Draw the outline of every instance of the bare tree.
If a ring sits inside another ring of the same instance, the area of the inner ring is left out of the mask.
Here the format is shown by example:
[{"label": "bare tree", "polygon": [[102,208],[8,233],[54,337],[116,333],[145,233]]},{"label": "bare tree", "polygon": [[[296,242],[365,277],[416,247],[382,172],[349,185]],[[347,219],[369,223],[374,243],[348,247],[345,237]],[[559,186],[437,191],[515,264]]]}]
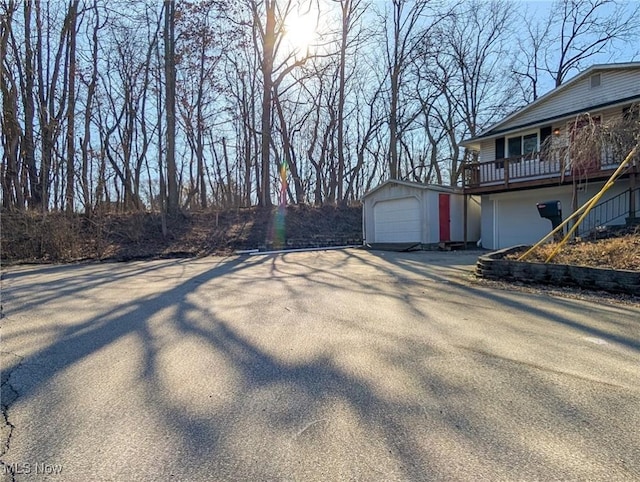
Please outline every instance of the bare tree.
[{"label": "bare tree", "polygon": [[178,211],[179,203],[179,198],[176,159],[176,86],[175,33],[175,2],[172,0],[164,0],[164,53],[165,71],[166,133],[166,153],[167,187],[168,192],[167,203],[167,209],[170,214],[174,214]]},{"label": "bare tree", "polygon": [[272,123],[273,92],[293,70],[305,64],[313,56],[308,52],[300,56],[300,52],[293,50],[286,52],[283,46],[283,40],[286,33],[285,24],[288,17],[298,10],[308,10],[314,2],[310,0],[246,0],[251,10],[253,18],[253,39],[256,50],[260,56],[261,70],[263,83],[262,90],[261,139],[261,190],[259,194],[259,205],[268,206],[272,205],[270,185],[270,154]]},{"label": "bare tree", "polygon": [[523,20],[527,30],[522,34],[515,36],[517,47],[511,69],[521,91],[524,102],[528,103],[537,99],[540,93],[540,76],[544,67],[545,55],[552,42],[551,31],[553,20],[551,16],[539,21],[535,12],[530,16],[526,13]]},{"label": "bare tree", "polygon": [[257,76],[253,74],[257,69],[258,60],[255,50],[242,44],[236,49],[225,53],[224,67],[227,84],[225,91],[229,93],[227,106],[229,110],[235,114],[231,116],[236,142],[236,148],[239,169],[243,172],[238,174],[242,179],[242,188],[243,205],[248,206],[252,205],[252,194],[254,190],[254,178],[256,183],[255,193],[260,192],[259,157],[259,149],[260,143],[258,126],[259,122],[256,106],[259,105],[259,81]]},{"label": "bare tree", "polygon": [[[60,177],[64,171],[62,160],[68,150],[68,141],[65,146],[56,146],[57,139],[68,125],[65,118],[71,104],[75,105],[75,99],[69,100],[70,69],[73,58],[73,43],[70,36],[71,23],[75,23],[74,2],[69,2],[67,10],[60,5],[47,5],[44,14],[40,0],[28,0],[23,3],[24,23],[19,26],[14,15],[20,4],[10,1],[2,3],[2,72],[3,114],[5,154],[3,168],[3,178],[10,186],[3,187],[5,200],[12,196],[14,205],[24,207],[26,201],[29,207],[47,209],[49,204],[49,187],[54,156],[58,160],[54,174],[55,184],[58,194],[64,189],[64,181]],[[36,146],[38,139],[41,144],[39,173]],[[53,37],[59,32],[57,47]],[[38,111],[37,124],[35,120],[36,107]],[[67,163],[73,157],[67,156]],[[35,47],[32,41],[35,35]]]},{"label": "bare tree", "polygon": [[[35,1],[36,35],[36,60],[37,84],[38,120],[40,128],[41,150],[40,183],[42,187],[43,208],[49,208],[51,201],[51,183],[53,175],[54,186],[58,184],[55,174],[57,142],[60,135],[68,90],[68,82],[66,54],[68,22],[63,21],[58,38],[57,47],[51,36],[55,31],[55,13],[51,11],[52,3],[46,1],[44,9],[40,1]],[[53,198],[54,205],[57,196]]]},{"label": "bare tree", "polygon": [[[480,131],[510,111],[515,104],[514,97],[515,85],[510,77],[502,74],[505,62],[509,57],[510,24],[514,16],[512,5],[506,1],[495,0],[488,2],[473,1],[463,3],[454,10],[453,15],[442,24],[437,35],[436,48],[426,52],[419,65],[417,71],[420,81],[417,91],[424,112],[427,136],[432,148],[430,162],[445,163],[442,169],[448,172],[450,185],[457,185],[462,169],[463,154],[459,144],[463,138],[477,135]],[[438,177],[440,168],[433,166],[434,172]],[[464,156],[470,156],[465,150]]]},{"label": "bare tree", "polygon": [[[274,59],[276,52],[276,45],[277,35],[282,35],[277,32],[276,19],[277,0],[264,0],[265,16],[264,25],[257,0],[251,2],[254,24],[254,40],[257,50],[260,41],[262,54],[261,61],[261,68],[263,80],[261,126],[261,191],[259,195],[259,204],[263,206],[271,206],[270,188],[270,176],[269,172],[270,166],[271,118],[273,82]],[[282,31],[282,24],[278,30]]]},{"label": "bare tree", "polygon": [[66,21],[67,25],[68,61],[68,87],[69,91],[68,98],[66,118],[67,123],[66,142],[66,178],[65,209],[68,214],[74,212],[75,190],[75,119],[76,97],[76,64],[77,24],[79,0],[69,0],[68,12]]},{"label": "bare tree", "polygon": [[392,0],[390,8],[383,16],[385,48],[385,59],[389,85],[389,174],[392,179],[401,178],[400,165],[400,154],[399,150],[404,132],[415,119],[419,111],[416,106],[403,99],[403,89],[408,83],[406,78],[417,52],[430,42],[431,36],[435,29],[442,21],[450,16],[450,6],[441,6],[430,0],[417,0],[413,2],[407,2],[403,0]]},{"label": "bare tree", "polygon": [[[355,149],[356,163],[351,169],[347,178],[347,188],[345,194],[345,200],[356,200],[361,198],[364,193],[370,189],[372,180],[379,168],[380,159],[385,157],[381,155],[382,145],[376,142],[377,137],[386,122],[386,117],[383,112],[382,103],[382,86],[378,85],[374,90],[366,95],[357,95],[356,104],[350,119],[355,125],[356,132],[354,141]],[[361,85],[361,92],[366,92],[365,86],[371,84],[364,78]],[[367,176],[368,171],[371,175]]]},{"label": "bare tree", "polygon": [[[337,182],[337,198],[342,204],[346,200],[343,193],[345,172],[345,154],[346,150],[345,141],[345,111],[347,79],[347,59],[349,55],[349,47],[355,43],[351,41],[350,36],[354,35],[353,30],[355,25],[360,21],[366,10],[366,6],[362,7],[362,0],[339,0],[340,6],[341,22],[340,43],[338,64],[339,72],[337,118],[337,149],[338,159]],[[355,41],[358,42],[357,36]]]},{"label": "bare tree", "polygon": [[632,11],[627,11],[624,4],[615,0],[560,0],[552,13],[555,22],[559,23],[560,41],[555,47],[559,52],[558,56],[549,55],[546,64],[546,69],[553,78],[556,87],[562,84],[568,73],[581,68],[584,61],[602,52],[608,47],[617,42],[625,43],[634,41],[640,38],[637,21],[640,14],[640,4]]},{"label": "bare tree", "polygon": [[197,4],[186,2],[178,5],[180,12],[178,26],[182,41],[177,53],[180,59],[180,68],[177,72],[183,74],[181,80],[181,88],[178,93],[180,100],[178,104],[178,110],[185,127],[185,134],[191,150],[196,160],[196,170],[195,179],[191,179],[189,198],[197,193],[199,194],[199,203],[202,208],[207,208],[207,195],[204,162],[205,116],[206,105],[211,102],[206,98],[215,92],[215,86],[211,81],[213,72],[219,61],[219,56],[211,56],[211,48],[217,36],[211,25],[212,7],[212,2],[201,2]]},{"label": "bare tree", "polygon": [[91,145],[92,125],[91,121],[94,105],[94,100],[98,84],[99,36],[100,30],[104,27],[104,23],[101,18],[100,11],[97,0],[94,0],[92,5],[93,21],[93,25],[87,27],[90,34],[91,56],[91,64],[88,76],[81,74],[80,79],[87,89],[84,112],[84,129],[80,147],[82,156],[81,179],[81,184],[85,213],[90,215],[92,210],[92,181],[90,178],[90,165],[92,154],[90,147]]},{"label": "bare tree", "polygon": [[25,33],[24,38],[24,71],[21,90],[23,106],[24,106],[24,134],[22,144],[23,157],[25,166],[28,172],[28,176],[30,188],[29,206],[34,209],[42,209],[42,186],[39,180],[35,154],[34,121],[35,117],[35,76],[34,53],[31,40],[32,34],[32,1],[24,1],[24,29]]},{"label": "bare tree", "polygon": [[389,172],[392,179],[400,178],[400,166],[398,150],[399,139],[402,135],[402,130],[399,125],[400,121],[400,87],[404,80],[404,75],[409,65],[410,56],[422,39],[416,35],[416,30],[419,26],[419,21],[424,19],[425,14],[429,1],[422,0],[409,4],[402,0],[392,0],[391,7],[390,20],[385,14],[385,24],[390,21],[391,25],[385,28],[386,50],[386,57],[390,86],[389,117],[389,134],[390,138],[389,145]]},{"label": "bare tree", "polygon": [[556,87],[562,84],[570,73],[583,69],[594,57],[611,52],[614,46],[633,46],[640,37],[637,20],[640,15],[640,5],[616,0],[559,0],[554,3],[548,16],[541,18],[535,14],[530,18],[525,17],[523,21],[528,26],[524,40],[518,42],[519,50],[518,55],[522,60],[517,61],[514,70],[515,74],[529,82],[524,91],[526,99],[530,87],[532,99],[536,99],[539,94],[540,73],[548,75]]},{"label": "bare tree", "polygon": [[23,207],[22,191],[19,181],[19,161],[20,139],[22,134],[19,122],[17,117],[18,87],[8,64],[8,47],[11,34],[13,16],[17,10],[17,5],[12,0],[3,5],[3,14],[0,21],[0,91],[2,95],[2,145],[3,149],[2,174],[3,208],[7,209]]}]

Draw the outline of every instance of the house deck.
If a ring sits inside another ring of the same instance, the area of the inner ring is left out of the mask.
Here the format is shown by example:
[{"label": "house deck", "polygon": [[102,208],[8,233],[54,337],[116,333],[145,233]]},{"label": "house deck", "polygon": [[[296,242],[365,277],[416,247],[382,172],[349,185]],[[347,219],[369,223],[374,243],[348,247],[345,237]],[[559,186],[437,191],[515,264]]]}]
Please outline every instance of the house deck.
[{"label": "house deck", "polygon": [[608,179],[618,167],[620,163],[604,156],[580,167],[572,167],[561,151],[550,155],[541,156],[539,152],[529,156],[522,156],[493,160],[495,161],[469,163],[463,167],[464,191],[468,194],[494,193],[507,191],[568,184],[576,181],[580,182]]}]

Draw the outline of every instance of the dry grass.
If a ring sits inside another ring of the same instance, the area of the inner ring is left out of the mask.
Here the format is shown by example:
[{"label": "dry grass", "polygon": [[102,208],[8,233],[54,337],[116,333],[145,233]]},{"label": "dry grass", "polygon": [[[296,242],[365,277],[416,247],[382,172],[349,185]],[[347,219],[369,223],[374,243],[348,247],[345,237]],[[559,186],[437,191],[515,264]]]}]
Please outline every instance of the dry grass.
[{"label": "dry grass", "polygon": [[163,237],[160,214],[141,212],[97,215],[89,219],[81,215],[68,216],[63,213],[0,212],[0,264],[16,263],[71,262],[83,260],[123,260],[196,256],[212,254],[229,254],[238,249],[268,249],[276,247],[305,247],[310,243],[328,246],[338,244],[361,244],[361,206],[333,207],[287,206],[286,214],[284,246],[276,246],[274,239],[274,222],[277,209],[248,208],[189,213],[167,219],[168,236]]},{"label": "dry grass", "polygon": [[[568,244],[567,243],[551,262],[559,264],[569,264],[583,266],[640,271],[640,228],[634,233],[614,238],[591,241],[585,241]],[[536,262],[544,262],[556,246],[555,242],[541,246],[528,257],[525,261]],[[521,254],[508,255],[508,259],[517,259]]]}]

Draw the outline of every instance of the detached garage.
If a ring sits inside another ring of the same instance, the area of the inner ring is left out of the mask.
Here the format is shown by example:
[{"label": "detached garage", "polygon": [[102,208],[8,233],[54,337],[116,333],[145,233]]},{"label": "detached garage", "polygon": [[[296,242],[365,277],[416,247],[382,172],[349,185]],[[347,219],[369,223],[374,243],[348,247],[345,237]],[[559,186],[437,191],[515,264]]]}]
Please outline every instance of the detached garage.
[{"label": "detached garage", "polygon": [[[396,244],[400,243],[419,244],[426,246],[452,242],[465,242],[465,228],[464,224],[465,198],[460,189],[444,186],[422,184],[396,180],[389,180],[365,194],[363,198],[363,236],[365,244]],[[467,196],[467,223],[466,242],[476,242],[480,235],[480,204],[479,197]]]}]

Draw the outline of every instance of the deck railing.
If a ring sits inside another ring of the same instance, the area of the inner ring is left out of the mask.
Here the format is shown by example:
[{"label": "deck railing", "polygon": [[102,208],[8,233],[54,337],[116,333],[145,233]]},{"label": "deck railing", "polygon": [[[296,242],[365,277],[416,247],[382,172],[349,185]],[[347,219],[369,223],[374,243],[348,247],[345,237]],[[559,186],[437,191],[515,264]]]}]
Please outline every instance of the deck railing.
[{"label": "deck railing", "polygon": [[545,179],[554,179],[577,175],[588,175],[605,170],[614,169],[617,165],[614,154],[604,151],[598,158],[588,162],[582,162],[580,166],[572,166],[569,157],[567,148],[561,148],[542,152],[537,152],[526,155],[506,158],[493,161],[471,163],[464,165],[464,177],[465,187],[473,188],[503,185],[508,188],[512,183]]}]

